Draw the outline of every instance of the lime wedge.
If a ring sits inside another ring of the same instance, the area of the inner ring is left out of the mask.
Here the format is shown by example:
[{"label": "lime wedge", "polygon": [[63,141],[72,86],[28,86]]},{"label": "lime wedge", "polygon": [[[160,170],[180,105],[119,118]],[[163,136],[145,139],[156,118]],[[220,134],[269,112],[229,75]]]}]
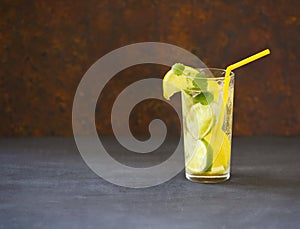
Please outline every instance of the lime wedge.
[{"label": "lime wedge", "polygon": [[186,124],[187,128],[191,134],[195,139],[201,139],[205,137],[211,130],[215,122],[214,113],[212,107],[213,106],[207,106],[200,103],[195,103],[191,108],[186,117]]},{"label": "lime wedge", "polygon": [[209,144],[204,140],[194,140],[195,142],[192,154],[189,160],[186,160],[186,171],[191,174],[200,174],[210,169],[212,164],[213,158],[212,150]]},{"label": "lime wedge", "polygon": [[[195,79],[201,73],[195,69],[191,67],[185,66],[182,64],[177,63],[172,66],[171,70],[168,71],[165,75],[163,79],[163,96],[167,99],[169,100],[172,95],[184,89],[188,89],[195,88],[194,78]],[[202,81],[204,81],[203,78]]]},{"label": "lime wedge", "polygon": [[183,85],[183,81],[182,77],[180,77],[173,72],[173,70],[169,70],[164,77],[163,82],[163,95],[165,98],[169,100],[172,95],[180,91]]}]

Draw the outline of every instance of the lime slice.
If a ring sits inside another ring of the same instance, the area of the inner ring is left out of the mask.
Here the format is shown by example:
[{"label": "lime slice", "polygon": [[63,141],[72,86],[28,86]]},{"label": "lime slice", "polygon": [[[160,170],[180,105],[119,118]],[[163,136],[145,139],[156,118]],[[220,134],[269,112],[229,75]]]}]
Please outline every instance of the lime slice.
[{"label": "lime slice", "polygon": [[194,145],[193,152],[189,160],[186,160],[186,171],[191,174],[195,174],[196,175],[205,172],[211,168],[213,157],[212,150],[209,144],[204,140],[193,140],[196,141]]},{"label": "lime slice", "polygon": [[202,103],[197,103],[192,106],[186,117],[186,124],[187,128],[195,139],[201,139],[205,137],[211,130],[215,122],[214,113],[212,107],[213,106],[207,106],[200,104]]},{"label": "lime slice", "polygon": [[198,140],[194,139],[191,134],[187,131],[184,131],[184,151],[185,161],[187,161],[185,162],[190,161],[190,160],[194,154],[194,151],[196,147],[197,143]]}]

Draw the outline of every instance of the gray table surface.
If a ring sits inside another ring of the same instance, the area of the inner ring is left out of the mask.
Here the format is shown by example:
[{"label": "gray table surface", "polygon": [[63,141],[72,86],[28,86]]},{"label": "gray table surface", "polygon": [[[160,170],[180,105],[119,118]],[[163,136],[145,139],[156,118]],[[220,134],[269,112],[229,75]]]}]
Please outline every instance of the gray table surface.
[{"label": "gray table surface", "polygon": [[242,137],[234,138],[232,158],[232,176],[229,181],[215,185],[207,185],[194,183],[186,180],[182,172],[168,182],[154,187],[143,189],[133,189],[116,186],[102,179],[92,172],[83,161],[72,138],[32,138],[0,139],[0,228],[141,228],[300,228],[300,137],[294,137]]}]

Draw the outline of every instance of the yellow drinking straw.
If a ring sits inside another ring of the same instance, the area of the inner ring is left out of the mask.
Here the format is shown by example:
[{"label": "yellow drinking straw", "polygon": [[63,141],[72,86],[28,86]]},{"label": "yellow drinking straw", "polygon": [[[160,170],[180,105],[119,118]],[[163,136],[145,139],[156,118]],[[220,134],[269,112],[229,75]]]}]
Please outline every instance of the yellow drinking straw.
[{"label": "yellow drinking straw", "polygon": [[270,54],[270,50],[268,49],[265,50],[260,52],[256,54],[242,60],[238,62],[227,67],[226,70],[225,77],[227,77],[229,76],[231,71],[242,66],[254,61],[267,55]]},{"label": "yellow drinking straw", "polygon": [[228,97],[228,89],[230,81],[230,77],[229,77],[232,70],[233,70],[249,63],[265,56],[269,54],[270,54],[270,50],[268,49],[265,50],[260,52],[256,54],[242,60],[238,62],[227,67],[226,70],[225,76],[223,89],[224,91],[223,103],[221,115],[221,119],[225,110],[226,104]]},{"label": "yellow drinking straw", "polygon": [[228,98],[229,89],[230,77],[229,77],[232,70],[233,70],[249,63],[265,56],[269,54],[270,54],[270,50],[268,49],[265,50],[260,52],[247,58],[240,61],[227,67],[226,69],[224,82],[223,89],[224,93],[223,100],[222,108],[221,109],[219,122],[218,122],[216,130],[220,129],[220,127],[223,123],[224,116],[226,105]]},{"label": "yellow drinking straw", "polygon": [[[230,79],[230,75],[231,71],[242,66],[247,64],[260,58],[269,54],[270,54],[270,50],[268,49],[265,50],[249,57],[236,63],[229,66],[226,69],[224,82],[223,89],[224,92],[223,101],[220,114],[217,125],[213,132],[211,136],[215,137],[213,138],[215,139],[210,141],[212,142],[216,141],[221,138],[218,136],[222,133],[219,131],[223,124],[225,111],[226,109],[226,105],[228,98],[229,89]],[[218,155],[214,155],[214,158],[218,157],[216,156]]]}]

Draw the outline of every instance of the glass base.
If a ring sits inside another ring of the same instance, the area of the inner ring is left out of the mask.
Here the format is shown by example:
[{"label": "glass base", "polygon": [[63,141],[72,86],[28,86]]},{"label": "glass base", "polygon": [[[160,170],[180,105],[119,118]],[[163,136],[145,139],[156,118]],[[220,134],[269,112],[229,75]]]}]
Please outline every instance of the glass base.
[{"label": "glass base", "polygon": [[192,175],[186,172],[185,175],[187,179],[193,182],[203,183],[210,184],[218,183],[223,182],[229,179],[230,177],[230,173],[225,174],[221,175]]}]

